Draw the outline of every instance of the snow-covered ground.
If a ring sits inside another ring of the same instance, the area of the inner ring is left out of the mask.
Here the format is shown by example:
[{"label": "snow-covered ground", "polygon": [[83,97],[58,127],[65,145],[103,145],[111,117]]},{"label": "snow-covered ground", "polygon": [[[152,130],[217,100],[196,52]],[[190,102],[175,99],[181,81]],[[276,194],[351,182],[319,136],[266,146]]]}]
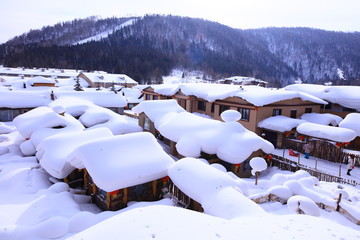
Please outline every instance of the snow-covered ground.
[{"label": "snow-covered ground", "polygon": [[[77,189],[70,189],[66,183],[55,181],[39,164],[35,157],[24,157],[21,152],[19,146],[23,139],[11,123],[3,123],[2,127],[4,134],[0,134],[0,153],[0,239],[143,239],[237,239],[241,238],[254,239],[360,239],[360,226],[352,222],[338,212],[322,210],[313,204],[318,200],[332,204],[336,201],[336,195],[339,190],[346,192],[344,199],[344,204],[352,204],[359,210],[360,188],[334,183],[317,182],[303,172],[293,173],[282,171],[275,168],[268,169],[260,173],[258,186],[254,184],[255,179],[234,179],[240,192],[232,194],[244,194],[245,198],[240,198],[237,209],[241,209],[241,205],[249,204],[249,198],[253,199],[266,194],[270,191],[284,192],[284,185],[293,191],[304,190],[298,198],[290,198],[288,202],[297,204],[282,204],[278,202],[269,202],[258,205],[265,211],[257,211],[253,215],[249,209],[245,214],[239,213],[233,218],[229,219],[220,217],[222,208],[227,209],[225,205],[212,205],[210,212],[213,216],[175,207],[170,199],[165,199],[152,203],[131,203],[129,207],[119,211],[112,212],[108,211],[102,212],[93,204],[88,196],[77,194]],[[298,201],[306,214],[299,215],[295,213]],[[217,199],[218,203],[226,203],[226,192],[233,188],[226,187],[227,191],[221,191],[225,199]],[[332,165],[319,160],[318,168]],[[352,177],[356,178],[359,171],[355,169]],[[294,178],[300,185],[294,186]],[[217,177],[216,170],[211,170]],[[163,145],[163,149],[167,149],[167,145]],[[129,118],[130,121],[136,122],[136,120]],[[218,177],[219,184],[223,181]],[[305,160],[301,157],[301,164]],[[358,210],[353,210],[359,215]]]}]

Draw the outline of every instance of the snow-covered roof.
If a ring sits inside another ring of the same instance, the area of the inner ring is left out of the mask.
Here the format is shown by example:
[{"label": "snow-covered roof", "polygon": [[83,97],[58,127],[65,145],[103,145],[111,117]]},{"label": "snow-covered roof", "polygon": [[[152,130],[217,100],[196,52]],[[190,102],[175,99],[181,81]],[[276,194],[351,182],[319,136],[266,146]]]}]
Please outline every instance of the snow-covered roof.
[{"label": "snow-covered roof", "polygon": [[330,124],[333,126],[337,126],[343,119],[340,117],[336,115],[328,113],[304,113],[300,118],[308,122],[320,124],[324,125],[328,125]]},{"label": "snow-covered roof", "polygon": [[61,89],[55,89],[54,92],[56,98],[63,97],[73,97],[89,101],[96,105],[103,107],[125,107],[127,104],[126,100],[122,94],[115,94],[114,92],[110,91],[97,91],[94,89],[84,89],[84,91],[65,91]]},{"label": "snow-covered roof", "polygon": [[[260,137],[253,132],[247,130],[239,123],[235,121],[224,122],[205,118],[187,112],[179,106],[175,100],[157,100],[153,101],[145,101],[133,108],[133,111],[139,114],[143,112],[153,121],[155,126],[163,136],[177,143],[176,148],[181,155],[191,157],[199,157],[202,151],[209,154],[215,154],[224,161],[235,164],[243,162],[255,151],[261,149],[265,152],[271,152],[273,149],[273,145]],[[221,114],[226,115],[228,111],[231,112],[235,110],[228,110]]]},{"label": "snow-covered roof", "polygon": [[359,136],[360,138],[360,113],[349,113],[344,119],[344,120],[339,123],[339,125],[340,127],[350,129],[356,132],[357,136]]},{"label": "snow-covered roof", "polygon": [[263,128],[276,131],[281,132],[291,131],[292,129],[297,127],[300,124],[306,122],[305,120],[291,118],[284,116],[278,115],[280,116],[273,116],[265,119],[259,122],[258,125],[259,128]]},{"label": "snow-covered roof", "polygon": [[94,83],[97,82],[111,83],[113,82],[116,84],[126,84],[124,83],[131,84],[137,84],[137,82],[128,76],[124,74],[113,74],[103,73],[89,72],[91,73],[86,72],[82,72],[82,74],[86,76],[89,80]]},{"label": "snow-covered roof", "polygon": [[324,100],[306,93],[295,91],[287,91],[283,89],[273,89],[256,86],[243,86],[223,84],[190,83],[185,84],[171,84],[153,85],[151,86],[157,94],[172,96],[179,90],[186,95],[193,95],[199,98],[202,98],[210,102],[214,102],[216,100],[222,100],[229,97],[239,97],[256,106],[262,106],[274,103],[280,101],[298,98],[302,99],[304,101],[308,101],[320,104],[328,104]]},{"label": "snow-covered roof", "polygon": [[175,100],[154,100],[152,101],[144,101],[139,104],[132,109],[135,113],[139,114],[143,112],[148,116],[155,125],[155,128],[159,129],[159,127],[173,115],[175,115],[178,113],[186,112],[183,108],[179,106]]},{"label": "snow-covered roof", "polygon": [[41,106],[45,106],[51,102],[50,97],[51,90],[30,91],[16,90],[10,91],[7,89],[2,89],[0,92],[0,107],[7,108],[33,108]]},{"label": "snow-covered roof", "polygon": [[253,82],[265,84],[269,83],[260,79],[258,79],[251,77],[237,76],[233,76],[231,77],[230,77],[218,80],[218,82],[222,82],[227,80],[236,83],[241,83],[245,85],[255,83]]},{"label": "snow-covered roof", "polygon": [[4,67],[0,68],[0,75],[15,75],[22,76],[20,75],[40,76],[48,76],[69,77],[76,77],[80,72],[80,71],[72,69],[63,69],[43,68],[37,68],[29,69],[20,67],[18,68],[13,68]]},{"label": "snow-covered roof", "polygon": [[36,83],[39,83],[54,84],[56,83],[54,79],[52,78],[45,78],[41,76],[35,76],[37,77],[30,78],[29,77],[28,82],[31,86],[32,85]]},{"label": "snow-covered roof", "polygon": [[349,142],[353,140],[357,135],[354,131],[346,128],[329,126],[313,123],[312,123],[306,122],[308,123],[303,123],[298,126],[297,128],[297,132],[298,132],[305,135],[318,138],[326,139],[338,142]]},{"label": "snow-covered roof", "polygon": [[100,138],[108,137],[112,137],[113,135],[109,129],[105,128],[99,128],[97,129],[87,130],[78,132],[62,133],[51,136],[45,139],[38,145],[36,149],[37,151],[36,156],[39,161],[40,165],[51,175],[56,178],[60,179],[64,178],[70,174],[75,168],[66,161],[67,156],[79,146]]},{"label": "snow-covered roof", "polygon": [[74,166],[78,168],[86,168],[96,185],[105,191],[109,192],[128,187],[133,186],[151,181],[167,176],[167,170],[174,162],[171,157],[166,154],[153,135],[146,132],[135,133],[116,136],[109,138],[99,139],[81,146],[72,152],[68,157],[68,161]]},{"label": "snow-covered roof", "polygon": [[[127,120],[128,119],[124,116],[116,113],[110,110],[96,105],[91,102],[84,99],[75,98],[70,96],[62,96],[49,104],[50,107],[54,109],[58,107],[63,107],[66,113],[78,118],[83,125],[89,129],[100,128],[105,127],[109,129],[115,135],[128,133],[135,132],[140,132],[143,130],[139,125]],[[118,94],[112,94],[115,95],[120,95]]]},{"label": "snow-covered roof", "polygon": [[126,99],[128,103],[138,103],[142,101],[143,101],[143,97],[139,97],[142,95],[141,90],[134,88],[122,88],[120,92],[123,94]]},{"label": "snow-covered roof", "polygon": [[200,203],[203,208],[205,213],[212,215],[229,219],[250,214],[264,214],[264,211],[256,204],[247,198],[242,194],[241,185],[234,179],[226,173],[219,170],[209,165],[198,159],[192,158],[185,158],[178,161],[169,168],[168,172],[169,176],[175,185],[183,192],[191,198]]},{"label": "snow-covered roof", "polygon": [[285,87],[286,90],[292,90],[304,92],[311,94],[326,101],[338,104],[345,107],[355,109],[360,111],[360,86],[327,86],[312,84],[295,84]]}]

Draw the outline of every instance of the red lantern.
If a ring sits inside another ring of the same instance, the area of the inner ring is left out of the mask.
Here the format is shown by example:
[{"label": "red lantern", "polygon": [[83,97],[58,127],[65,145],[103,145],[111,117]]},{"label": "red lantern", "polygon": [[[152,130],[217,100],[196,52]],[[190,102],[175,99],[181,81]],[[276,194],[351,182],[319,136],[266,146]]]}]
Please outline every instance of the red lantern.
[{"label": "red lantern", "polygon": [[299,138],[302,142],[304,140],[304,136],[300,135]]},{"label": "red lantern", "polygon": [[264,157],[268,160],[272,159],[272,156],[268,154]]},{"label": "red lantern", "polygon": [[255,107],[255,111],[258,111],[258,107]]},{"label": "red lantern", "polygon": [[108,193],[111,195],[115,195],[119,193],[119,190],[116,190]]},{"label": "red lantern", "polygon": [[290,134],[290,132],[285,132],[285,136],[288,137]]},{"label": "red lantern", "polygon": [[350,143],[351,142],[346,142],[344,144],[346,148]]},{"label": "red lantern", "polygon": [[340,148],[342,145],[342,143],[338,142],[336,144],[337,148]]},{"label": "red lantern", "polygon": [[190,96],[189,98],[188,96],[188,100],[191,100]]},{"label": "red lantern", "polygon": [[239,164],[235,164],[235,166],[241,166],[242,163],[237,163]]},{"label": "red lantern", "polygon": [[173,98],[175,98],[175,95],[170,96]]}]

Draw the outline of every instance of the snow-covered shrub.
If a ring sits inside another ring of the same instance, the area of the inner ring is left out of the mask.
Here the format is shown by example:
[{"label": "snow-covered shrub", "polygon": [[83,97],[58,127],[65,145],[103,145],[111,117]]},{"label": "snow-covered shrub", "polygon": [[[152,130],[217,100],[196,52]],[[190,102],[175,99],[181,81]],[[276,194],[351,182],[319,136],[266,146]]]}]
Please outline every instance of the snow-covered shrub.
[{"label": "snow-covered shrub", "polygon": [[296,196],[294,196],[288,199],[287,205],[289,209],[295,211],[293,212],[308,214],[306,215],[316,216],[320,216],[320,210],[314,201],[307,197],[298,195]]}]

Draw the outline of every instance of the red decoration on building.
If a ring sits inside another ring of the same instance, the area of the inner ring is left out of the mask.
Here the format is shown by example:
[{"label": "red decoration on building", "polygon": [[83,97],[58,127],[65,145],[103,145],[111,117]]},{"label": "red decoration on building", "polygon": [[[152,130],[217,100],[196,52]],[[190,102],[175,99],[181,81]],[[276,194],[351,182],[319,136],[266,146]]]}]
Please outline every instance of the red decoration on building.
[{"label": "red decoration on building", "polygon": [[233,164],[236,166],[241,166],[242,163],[238,163],[240,164]]},{"label": "red decoration on building", "polygon": [[290,132],[285,132],[285,136],[288,137],[290,134]]},{"label": "red decoration on building", "polygon": [[305,138],[303,137],[305,136],[300,135],[299,138],[302,142]]},{"label": "red decoration on building", "polygon": [[346,148],[350,143],[351,142],[346,142],[344,144]]},{"label": "red decoration on building", "polygon": [[175,98],[175,95],[170,96],[173,98]]},{"label": "red decoration on building", "polygon": [[340,148],[342,145],[342,143],[338,142],[336,144],[337,148]]},{"label": "red decoration on building", "polygon": [[169,176],[168,176],[161,178],[162,183],[163,182],[165,182],[169,181]]},{"label": "red decoration on building", "polygon": [[111,195],[115,195],[119,193],[119,190],[116,190],[108,193]]},{"label": "red decoration on building", "polygon": [[188,96],[188,100],[191,100],[190,96],[189,98]]},{"label": "red decoration on building", "polygon": [[258,111],[258,107],[255,107],[255,111]]},{"label": "red decoration on building", "polygon": [[268,160],[272,159],[272,156],[268,154],[264,157]]}]

